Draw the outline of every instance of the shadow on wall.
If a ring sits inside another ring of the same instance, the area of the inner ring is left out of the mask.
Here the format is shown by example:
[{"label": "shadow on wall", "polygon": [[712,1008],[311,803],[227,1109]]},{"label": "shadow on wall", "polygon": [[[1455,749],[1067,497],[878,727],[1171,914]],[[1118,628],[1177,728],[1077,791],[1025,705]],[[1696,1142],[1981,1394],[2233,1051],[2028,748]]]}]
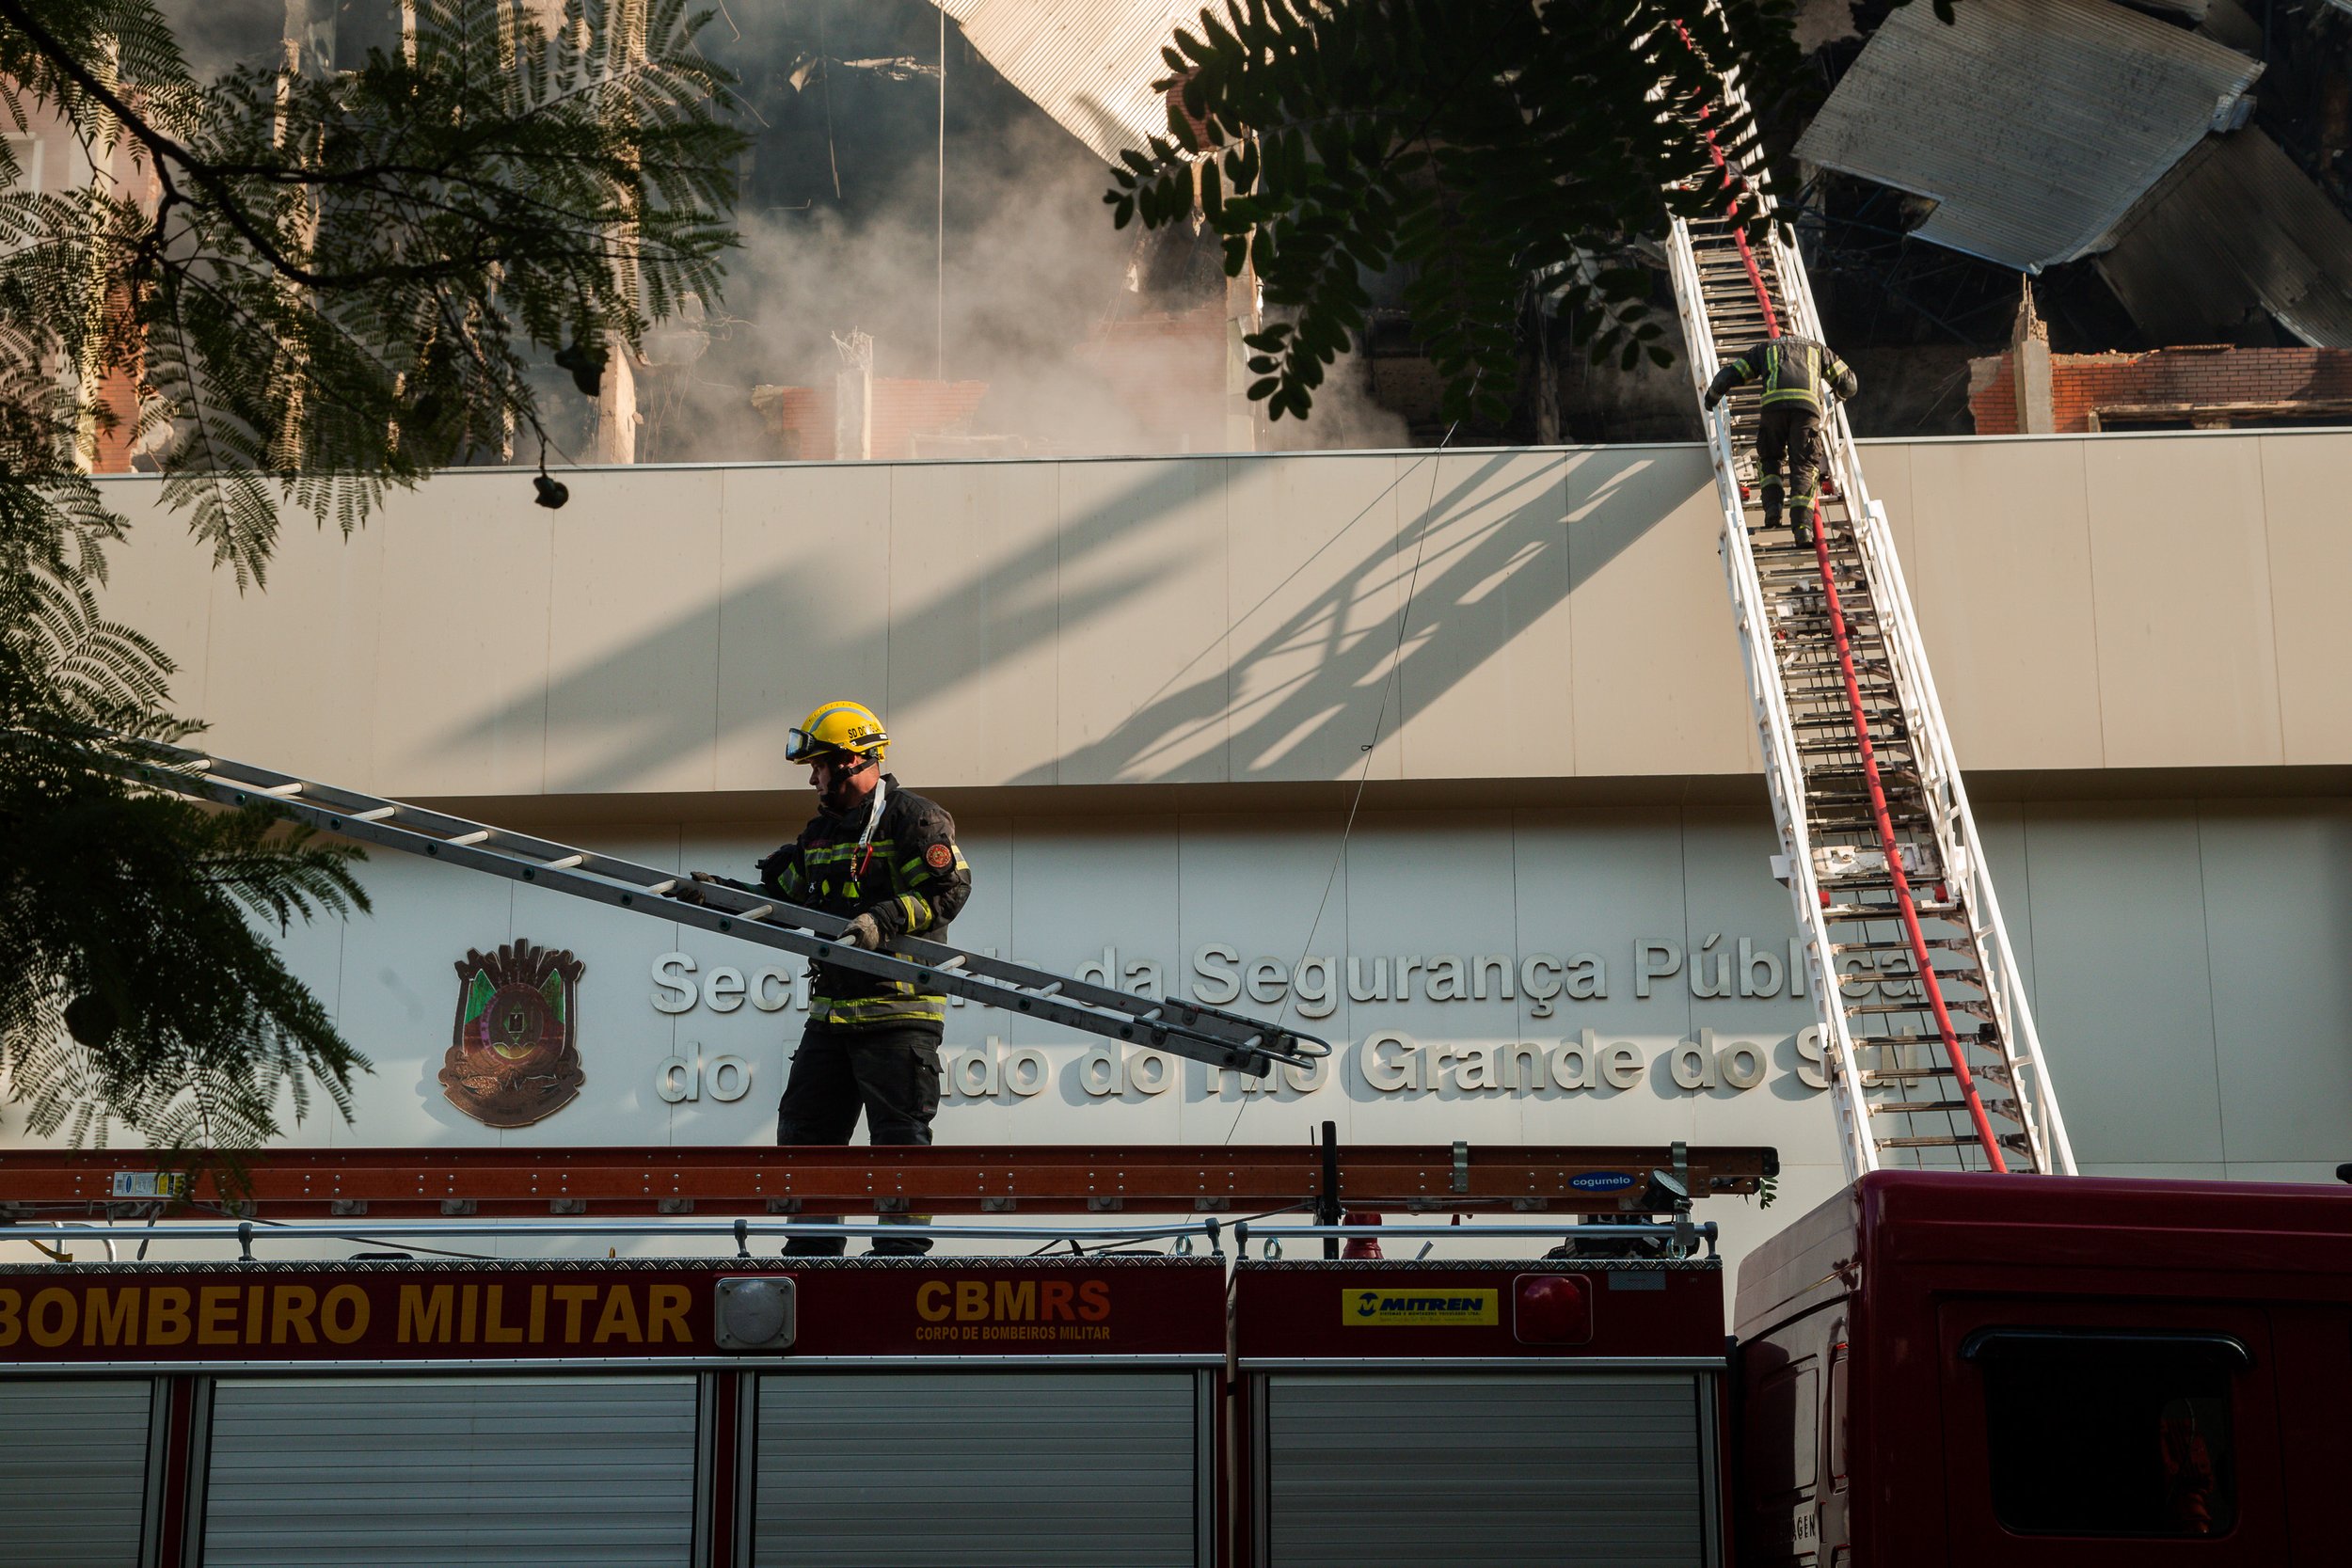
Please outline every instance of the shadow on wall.
[{"label": "shadow on wall", "polygon": [[[1585,452],[1545,457],[1429,454],[1405,467],[1394,483],[1310,558],[1208,640],[1178,673],[1100,741],[1065,752],[1065,763],[1085,763],[1083,776],[1154,781],[1198,752],[1202,732],[1225,719],[1228,778],[1300,775],[1279,765],[1301,753],[1332,759],[1315,777],[1349,777],[1364,747],[1397,735],[1408,709],[1432,705],[1503,648],[1515,631],[1537,619],[1666,516],[1683,498],[1646,457],[1615,465]],[[1203,668],[1222,641],[1327,555],[1355,548],[1327,587],[1233,653],[1229,670]],[[1370,512],[1397,493],[1410,518],[1391,538],[1351,544]],[[1510,594],[1508,615],[1472,609],[1499,592]],[[1548,564],[1565,551],[1566,569],[1546,570]],[[1402,626],[1390,605],[1409,606]]]},{"label": "shadow on wall", "polygon": [[[1071,770],[1084,777],[1152,783],[1216,747],[1215,729],[1228,725],[1222,778],[1349,778],[1374,737],[1393,738],[1408,712],[1433,705],[1675,511],[1691,491],[1688,476],[1650,456],[1569,451],[1545,455],[1462,453],[1403,459],[1396,478],[1279,581],[1249,585],[1255,598],[1206,634],[1175,673],[1104,736],[1003,782],[1044,785]],[[616,716],[595,702],[632,670],[690,668],[720,641],[720,617],[795,626],[838,668],[887,669],[887,622],[801,572],[778,571],[751,579],[717,602],[550,678],[544,693],[516,698],[452,728],[444,742],[461,752],[539,721],[595,743],[585,761],[545,782],[551,794],[630,789],[646,756],[671,756],[710,742],[708,708],[682,701]],[[891,618],[914,622],[944,613],[951,599],[989,605],[987,641],[926,697],[950,699],[999,664],[1053,641],[1062,626],[1118,612],[1183,563],[1192,543],[1171,519],[1164,547],[1081,591],[1062,591],[1068,566],[1198,504],[1201,459],[1146,462],[1140,481],[1064,519],[1053,532]],[[1328,582],[1263,630],[1247,629],[1266,607],[1327,571]],[[775,717],[748,708],[718,714],[720,742]],[[1227,665],[1216,655],[1237,632],[1243,636]],[[1232,489],[1232,468],[1221,463],[1216,483]],[[1407,520],[1386,530],[1379,518],[1401,511]],[[1485,603],[1506,594],[1507,614]]]}]

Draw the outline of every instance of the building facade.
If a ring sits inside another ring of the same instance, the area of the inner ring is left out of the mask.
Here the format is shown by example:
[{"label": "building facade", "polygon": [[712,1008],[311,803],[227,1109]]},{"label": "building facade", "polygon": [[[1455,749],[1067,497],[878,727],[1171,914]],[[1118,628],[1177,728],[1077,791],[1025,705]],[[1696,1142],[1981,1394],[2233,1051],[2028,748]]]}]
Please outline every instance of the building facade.
[{"label": "building facade", "polygon": [[[896,774],[956,812],[977,890],[953,940],[1041,965],[1298,1020],[1334,1041],[1329,1066],[1260,1085],[960,1006],[950,1013],[943,1141],[1287,1143],[1328,1118],[1350,1142],[1771,1142],[1787,1166],[1772,1213],[1720,1214],[1747,1245],[1841,1180],[1787,893],[1769,874],[1773,845],[1713,537],[1718,513],[1698,448],[1618,448],[586,470],[552,514],[510,472],[453,472],[391,502],[351,540],[290,529],[263,593],[240,595],[136,477],[104,482],[139,525],[119,555],[106,609],[156,636],[182,665],[175,698],[221,753],[663,864],[739,874],[806,816],[805,782],[782,761],[785,729],[821,698],[855,695],[885,714]],[[2349,433],[2278,432],[1874,443],[1865,460],[1891,513],[2075,1148],[2089,1171],[2322,1180],[2352,1151],[2352,746]],[[284,949],[372,1063],[349,1123],[322,1111],[288,1136],[312,1146],[766,1143],[806,995],[793,959],[643,916],[380,851],[364,869],[374,913],[291,930]],[[441,1082],[469,956],[521,942],[572,955],[580,1094],[527,1126],[485,1126]],[[1850,989],[1909,983],[1856,969]]]}]

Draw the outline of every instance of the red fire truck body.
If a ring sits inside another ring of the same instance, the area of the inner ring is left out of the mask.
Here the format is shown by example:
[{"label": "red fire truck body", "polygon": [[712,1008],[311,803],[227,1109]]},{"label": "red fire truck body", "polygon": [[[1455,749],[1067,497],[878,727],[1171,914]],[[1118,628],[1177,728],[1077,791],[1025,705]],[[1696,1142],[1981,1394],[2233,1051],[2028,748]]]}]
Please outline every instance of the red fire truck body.
[{"label": "red fire truck body", "polygon": [[2348,1560],[2335,1493],[2352,1460],[2352,1195],[2340,1188],[2079,1178],[2000,1177],[1879,1171],[1797,1222],[1744,1260],[1738,1288],[1740,1555],[1742,1568],[2006,1565],[2317,1564]]},{"label": "red fire truck body", "polygon": [[[1253,1220],[1226,1232],[1244,1255],[624,1260],[82,1262],[0,1266],[0,1562],[36,1568],[241,1568],[241,1564],[550,1561],[725,1568],[798,1562],[1287,1568],[1628,1561],[1692,1568],[2333,1563],[2348,1560],[2331,1505],[2352,1440],[2352,1193],[2334,1188],[1879,1172],[1790,1226],[1741,1267],[1735,1339],[1725,1336],[1723,1267],[1668,1225],[1498,1226],[1493,1242],[1521,1259],[1279,1259],[1247,1252],[1282,1228]],[[1462,1230],[1296,1225],[1291,1248],[1406,1246]],[[1461,1151],[1449,1166],[1411,1166],[1408,1187],[1460,1182]]]}]

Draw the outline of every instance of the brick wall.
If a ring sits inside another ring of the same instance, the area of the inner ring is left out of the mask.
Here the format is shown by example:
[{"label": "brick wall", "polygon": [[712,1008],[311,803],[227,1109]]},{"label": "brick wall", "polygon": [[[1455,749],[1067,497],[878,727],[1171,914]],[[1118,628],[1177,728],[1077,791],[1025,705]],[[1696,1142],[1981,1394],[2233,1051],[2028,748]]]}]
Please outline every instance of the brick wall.
[{"label": "brick wall", "polygon": [[1153,440],[1154,451],[1217,451],[1223,443],[1226,407],[1228,324],[1222,304],[1212,303],[1180,314],[1160,313],[1118,319],[1104,324],[1079,350],[1080,359],[1105,380],[1119,404]]},{"label": "brick wall", "polygon": [[[2058,355],[2052,356],[2055,428],[2061,433],[2088,433],[2094,411],[2134,406],[2212,408],[2232,404],[2352,404],[2352,350],[2213,346],[2163,349],[2144,354]],[[2022,427],[2015,403],[2012,356],[1971,360],[1970,406],[1978,435],[2016,434]]]},{"label": "brick wall", "polygon": [[2021,433],[2023,426],[2016,407],[2014,355],[2006,353],[1996,356],[1977,358],[1969,361],[1970,380],[1968,401],[1977,435],[2011,435]]},{"label": "brick wall", "polygon": [[787,460],[831,460],[834,455],[834,388],[783,386],[759,388],[755,395],[755,404],[766,417],[778,440],[774,454]]},{"label": "brick wall", "polygon": [[[913,456],[915,436],[946,434],[967,425],[988,390],[988,382],[973,380],[950,382],[877,377],[873,383],[872,457],[878,460],[903,460]],[[777,455],[789,459],[830,460],[835,458],[834,388],[788,386],[763,389],[757,401],[780,440]]]}]

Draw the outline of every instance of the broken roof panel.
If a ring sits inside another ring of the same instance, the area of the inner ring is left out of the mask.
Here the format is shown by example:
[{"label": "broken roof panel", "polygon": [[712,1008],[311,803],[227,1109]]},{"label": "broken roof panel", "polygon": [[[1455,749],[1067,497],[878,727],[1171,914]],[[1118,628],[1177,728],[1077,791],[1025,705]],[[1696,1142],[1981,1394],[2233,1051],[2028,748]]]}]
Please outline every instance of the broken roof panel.
[{"label": "broken roof panel", "polygon": [[1196,33],[1204,0],[934,0],[985,60],[1108,164],[1124,149],[1141,150],[1149,136],[1168,131],[1165,99],[1151,84],[1169,74],[1161,54],[1180,25],[1190,24]]},{"label": "broken roof panel", "polygon": [[1796,146],[1797,157],[1936,200],[1917,237],[2028,272],[2087,254],[2208,131],[2242,122],[2244,96],[2262,67],[2214,41],[2105,0],[1966,0],[1947,26],[1925,3],[1899,7],[1872,38]]},{"label": "broken roof panel", "polygon": [[2251,127],[2198,147],[2118,228],[2115,245],[2098,259],[2101,270],[2141,328],[2159,343],[2233,341],[2249,308],[2259,305],[2307,345],[2352,349],[2352,223],[2268,135]]}]

